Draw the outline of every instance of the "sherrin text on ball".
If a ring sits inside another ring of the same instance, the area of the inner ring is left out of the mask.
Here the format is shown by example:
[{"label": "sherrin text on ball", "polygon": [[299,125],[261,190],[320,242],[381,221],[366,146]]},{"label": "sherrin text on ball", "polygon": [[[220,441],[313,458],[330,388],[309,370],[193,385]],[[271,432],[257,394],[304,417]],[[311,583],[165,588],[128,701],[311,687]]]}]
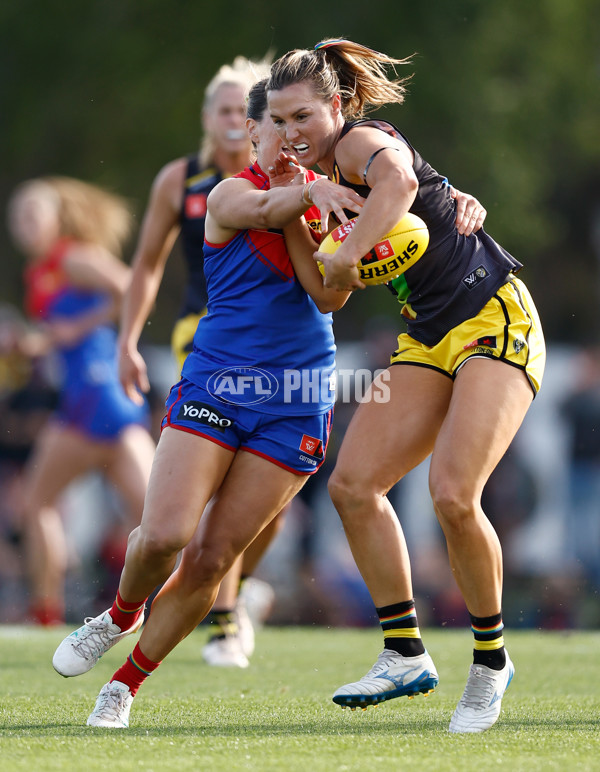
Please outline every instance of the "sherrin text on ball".
[{"label": "sherrin text on ball", "polygon": [[[361,259],[357,265],[360,280],[366,285],[374,285],[383,284],[402,274],[423,256],[429,243],[429,232],[426,224],[420,217],[409,212],[385,235],[371,248],[370,252]],[[334,254],[352,230],[360,217],[356,217],[340,225],[323,238],[318,250],[328,254]],[[320,263],[320,269],[323,274],[323,268]]]}]

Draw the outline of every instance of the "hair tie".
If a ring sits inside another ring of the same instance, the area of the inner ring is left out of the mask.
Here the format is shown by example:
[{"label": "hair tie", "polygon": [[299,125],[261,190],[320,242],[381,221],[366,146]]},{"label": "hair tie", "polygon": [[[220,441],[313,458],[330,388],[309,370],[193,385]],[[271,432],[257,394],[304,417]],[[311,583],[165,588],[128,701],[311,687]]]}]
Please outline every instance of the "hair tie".
[{"label": "hair tie", "polygon": [[318,43],[314,46],[314,50],[318,50],[334,46],[338,44],[348,42],[346,39],[340,38],[335,40],[325,41]]}]

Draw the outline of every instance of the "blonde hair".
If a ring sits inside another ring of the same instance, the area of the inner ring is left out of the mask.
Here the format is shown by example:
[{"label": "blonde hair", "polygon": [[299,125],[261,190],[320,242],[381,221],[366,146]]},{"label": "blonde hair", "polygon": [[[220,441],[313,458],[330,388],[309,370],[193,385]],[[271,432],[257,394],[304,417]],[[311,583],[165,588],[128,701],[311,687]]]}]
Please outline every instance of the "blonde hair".
[{"label": "blonde hair", "polygon": [[11,197],[12,205],[22,195],[38,189],[55,200],[58,214],[60,235],[84,242],[102,245],[115,255],[121,256],[123,245],[131,234],[133,222],[131,210],[125,199],[100,187],[73,178],[61,176],[49,176],[32,179],[21,183]]},{"label": "blonde hair", "polygon": [[396,76],[396,65],[406,65],[412,63],[412,57],[397,59],[349,40],[328,38],[318,43],[312,51],[296,49],[280,57],[272,66],[267,90],[279,90],[291,84],[308,81],[313,86],[315,93],[326,101],[339,92],[341,99],[343,117],[347,120],[360,118],[377,107],[392,103],[403,103],[406,91],[405,83],[413,76],[389,79],[387,71],[390,66]]},{"label": "blonde hair", "polygon": [[[236,56],[232,64],[223,64],[208,84],[205,90],[202,108],[203,113],[210,110],[216,94],[222,86],[238,86],[242,88],[246,100],[251,88],[255,83],[269,75],[272,58],[272,54],[268,51],[264,58],[258,61],[248,59],[243,56]],[[215,150],[215,140],[209,133],[205,131],[200,148],[200,156],[203,166],[211,163]]]}]

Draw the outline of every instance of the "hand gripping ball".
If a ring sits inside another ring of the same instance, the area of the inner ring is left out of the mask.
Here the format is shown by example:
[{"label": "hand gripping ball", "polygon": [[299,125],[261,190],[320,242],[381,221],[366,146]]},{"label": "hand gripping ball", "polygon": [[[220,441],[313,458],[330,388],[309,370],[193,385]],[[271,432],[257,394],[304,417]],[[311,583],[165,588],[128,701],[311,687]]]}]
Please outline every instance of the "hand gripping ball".
[{"label": "hand gripping ball", "polygon": [[[409,212],[384,236],[373,246],[369,253],[362,258],[357,265],[360,279],[365,285],[375,285],[387,283],[404,272],[418,261],[426,251],[429,241],[429,231],[424,221],[419,217]],[[334,254],[353,228],[359,218],[358,216],[332,230],[320,243],[319,251],[329,254]],[[319,264],[322,274],[324,268]]]}]

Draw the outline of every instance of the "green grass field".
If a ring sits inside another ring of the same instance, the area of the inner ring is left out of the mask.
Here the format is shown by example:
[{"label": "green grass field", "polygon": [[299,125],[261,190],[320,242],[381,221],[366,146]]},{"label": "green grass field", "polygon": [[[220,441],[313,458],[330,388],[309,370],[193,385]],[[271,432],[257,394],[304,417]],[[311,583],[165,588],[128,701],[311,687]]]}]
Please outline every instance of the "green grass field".
[{"label": "green grass field", "polygon": [[331,693],[344,682],[358,678],[371,666],[382,644],[377,629],[266,628],[257,635],[257,650],[248,671],[208,668],[199,657],[207,633],[202,628],[185,641],[143,686],[134,703],[129,730],[92,729],[84,725],[100,688],[129,652],[134,639],[129,639],[108,653],[92,672],[75,679],[63,679],[54,672],[49,660],[66,631],[0,627],[0,770],[86,770],[162,772],[166,770],[316,772],[413,769],[420,770],[600,770],[600,633],[543,633],[507,631],[506,637],[517,672],[504,700],[501,718],[491,730],[479,735],[449,735],[448,721],[464,686],[470,661],[471,639],[469,631],[425,631],[424,638],[439,670],[441,685],[429,698],[397,699],[366,711],[342,710],[331,701]]}]

